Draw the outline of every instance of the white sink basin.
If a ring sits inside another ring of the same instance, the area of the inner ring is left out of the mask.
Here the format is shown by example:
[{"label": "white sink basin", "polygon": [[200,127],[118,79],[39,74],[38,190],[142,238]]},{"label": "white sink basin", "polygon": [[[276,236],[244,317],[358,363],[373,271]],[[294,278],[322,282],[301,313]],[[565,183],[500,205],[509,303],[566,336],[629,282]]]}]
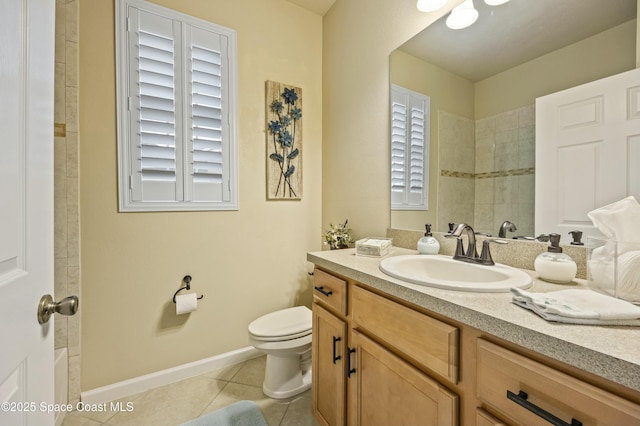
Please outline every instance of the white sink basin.
[{"label": "white sink basin", "polygon": [[421,285],[446,289],[470,292],[506,292],[515,287],[524,289],[532,286],[532,279],[528,274],[518,269],[501,264],[497,264],[490,266],[481,265],[454,260],[450,256],[435,255],[403,255],[383,259],[380,264],[380,270],[390,276],[405,281]]}]

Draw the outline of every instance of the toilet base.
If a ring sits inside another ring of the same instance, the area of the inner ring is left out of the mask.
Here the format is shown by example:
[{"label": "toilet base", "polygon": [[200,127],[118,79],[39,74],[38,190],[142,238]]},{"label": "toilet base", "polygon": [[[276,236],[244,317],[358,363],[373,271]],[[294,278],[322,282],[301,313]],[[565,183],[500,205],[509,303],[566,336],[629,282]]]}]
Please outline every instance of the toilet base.
[{"label": "toilet base", "polygon": [[290,398],[307,390],[311,387],[311,370],[310,366],[301,365],[301,358],[299,354],[293,354],[290,356],[276,356],[268,353],[266,361],[265,376],[263,384],[263,392],[271,398],[278,399]]}]

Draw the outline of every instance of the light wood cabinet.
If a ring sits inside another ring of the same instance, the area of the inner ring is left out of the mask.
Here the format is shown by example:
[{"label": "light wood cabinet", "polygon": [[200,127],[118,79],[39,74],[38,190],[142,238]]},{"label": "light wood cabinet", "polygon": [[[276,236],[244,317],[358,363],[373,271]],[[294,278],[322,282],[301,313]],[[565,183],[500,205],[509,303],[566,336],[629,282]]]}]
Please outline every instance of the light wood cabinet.
[{"label": "light wood cabinet", "polygon": [[361,426],[419,425],[453,426],[458,424],[458,397],[440,384],[393,353],[356,330],[352,330],[350,336],[351,360],[349,364],[349,424]]},{"label": "light wood cabinet", "polygon": [[569,375],[485,340],[478,340],[477,361],[477,389],[478,398],[489,407],[496,411],[510,423],[516,425],[545,426],[549,424],[593,426],[598,425],[640,425],[640,406]]},{"label": "light wood cabinet", "polygon": [[[312,361],[312,408],[314,416],[321,425],[340,426],[347,424],[367,426],[401,424],[409,426],[414,425],[453,426],[459,424],[459,398],[435,379],[411,364],[416,363],[452,382],[457,381],[458,341],[457,329],[357,286],[355,283],[316,268],[314,273],[313,336]],[[385,342],[378,344],[373,338]]]},{"label": "light wood cabinet", "polygon": [[482,409],[476,409],[476,426],[509,426],[499,420]]},{"label": "light wood cabinet", "polygon": [[319,302],[335,312],[344,316],[347,314],[347,281],[341,278],[332,275],[316,268],[314,271],[314,301]]},{"label": "light wood cabinet", "polygon": [[415,363],[455,384],[458,380],[458,329],[450,325],[408,307],[395,302],[357,286],[353,286],[351,290],[352,306],[352,319],[355,326],[366,331],[387,343],[391,348],[403,354]]},{"label": "light wood cabinet", "polygon": [[346,382],[344,353],[346,348],[347,328],[346,322],[332,314],[318,303],[313,303],[312,376],[312,404],[314,415],[319,422],[324,425],[330,425],[341,426],[345,425],[346,408],[345,383]]},{"label": "light wood cabinet", "polygon": [[339,426],[414,425],[515,426],[580,425],[585,426],[640,425],[640,394],[599,377],[500,339],[470,326],[433,313],[404,300],[326,270],[316,268],[313,313],[313,413],[320,425]]}]

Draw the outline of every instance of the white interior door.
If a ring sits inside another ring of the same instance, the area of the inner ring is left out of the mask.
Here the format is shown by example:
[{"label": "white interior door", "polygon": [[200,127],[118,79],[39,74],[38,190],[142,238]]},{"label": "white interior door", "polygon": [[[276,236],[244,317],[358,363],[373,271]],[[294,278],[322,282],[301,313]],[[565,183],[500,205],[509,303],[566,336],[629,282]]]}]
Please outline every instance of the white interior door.
[{"label": "white interior door", "polygon": [[42,295],[53,292],[53,115],[54,37],[55,2],[51,0],[0,0],[0,349],[0,425],[50,425],[54,423],[54,413],[47,413],[42,404],[52,404],[54,399],[53,373],[53,320],[41,326],[37,319],[37,306]]},{"label": "white interior door", "polygon": [[535,230],[536,234],[556,232],[562,235],[564,241],[569,241],[568,231],[581,230],[585,237],[590,235],[601,236],[587,216],[589,211],[632,195],[640,201],[640,68],[536,99],[536,193]]}]

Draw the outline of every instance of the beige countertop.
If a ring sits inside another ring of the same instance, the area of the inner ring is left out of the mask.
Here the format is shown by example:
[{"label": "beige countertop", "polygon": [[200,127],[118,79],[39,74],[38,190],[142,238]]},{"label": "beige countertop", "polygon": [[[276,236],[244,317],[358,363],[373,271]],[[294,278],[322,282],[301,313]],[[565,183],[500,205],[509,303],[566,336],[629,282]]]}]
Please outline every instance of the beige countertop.
[{"label": "beige countertop", "polygon": [[[408,283],[388,276],[379,270],[381,258],[356,256],[354,249],[308,252],[308,261],[411,303],[516,344],[640,392],[640,327],[571,325],[549,322],[529,311],[511,303],[511,293],[476,293],[445,290]],[[573,285],[554,285],[537,279],[534,271],[528,271],[534,278],[534,285],[527,291],[544,292],[566,289],[571,286],[575,288],[585,287],[585,280],[576,280]],[[415,250],[393,247],[389,256],[416,254]]]}]

